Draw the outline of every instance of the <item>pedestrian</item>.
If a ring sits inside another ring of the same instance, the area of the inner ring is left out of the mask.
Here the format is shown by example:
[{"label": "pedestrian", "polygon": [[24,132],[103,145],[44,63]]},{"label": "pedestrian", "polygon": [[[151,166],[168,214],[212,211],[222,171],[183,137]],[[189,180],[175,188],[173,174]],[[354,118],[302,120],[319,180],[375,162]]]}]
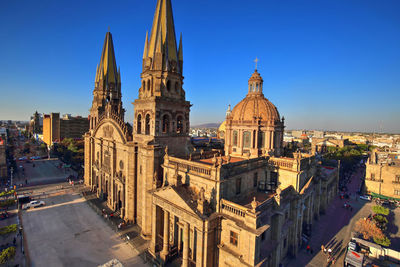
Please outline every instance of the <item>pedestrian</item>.
[{"label": "pedestrian", "polygon": [[324,252],[325,250],[325,249],[324,245],[321,245],[321,251]]},{"label": "pedestrian", "polygon": [[309,253],[310,249],[310,247],[311,246],[307,245],[306,250],[307,253]]}]

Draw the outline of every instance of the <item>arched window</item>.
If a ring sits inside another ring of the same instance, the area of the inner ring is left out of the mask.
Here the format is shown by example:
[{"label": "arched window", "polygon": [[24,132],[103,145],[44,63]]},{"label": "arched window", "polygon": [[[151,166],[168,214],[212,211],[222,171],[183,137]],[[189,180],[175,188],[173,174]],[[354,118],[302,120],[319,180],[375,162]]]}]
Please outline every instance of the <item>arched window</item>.
[{"label": "arched window", "polygon": [[150,135],[150,116],[151,115],[147,114],[145,120],[145,133],[146,135]]},{"label": "arched window", "polygon": [[163,116],[162,121],[162,132],[164,133],[168,133],[169,131],[169,129],[170,125],[169,127],[170,121],[169,122],[169,117],[167,114]]},{"label": "arched window", "polygon": [[146,83],[144,80],[142,83],[142,91],[144,92],[146,89]]},{"label": "arched window", "polygon": [[175,90],[178,94],[179,90],[179,84],[177,81],[175,84]]},{"label": "arched window", "polygon": [[238,132],[237,131],[233,131],[233,146],[237,146],[238,144]]},{"label": "arched window", "polygon": [[258,138],[259,136],[258,147],[260,148],[264,148],[265,146],[265,132],[259,132]]},{"label": "arched window", "polygon": [[259,84],[256,84],[256,92],[259,92]]},{"label": "arched window", "polygon": [[137,133],[140,134],[141,134],[141,129],[142,123],[141,125],[142,121],[141,123],[142,118],[140,113],[137,118]]},{"label": "arched window", "polygon": [[151,90],[150,86],[151,88],[151,84],[149,79],[147,82],[147,90],[150,91]]},{"label": "arched window", "polygon": [[171,88],[171,83],[168,79],[167,84],[167,91],[170,92]]},{"label": "arched window", "polygon": [[243,135],[243,147],[246,148],[250,148],[251,146],[251,133],[249,132],[244,132]]},{"label": "arched window", "polygon": [[183,133],[183,120],[182,116],[178,116],[177,119],[177,133]]}]

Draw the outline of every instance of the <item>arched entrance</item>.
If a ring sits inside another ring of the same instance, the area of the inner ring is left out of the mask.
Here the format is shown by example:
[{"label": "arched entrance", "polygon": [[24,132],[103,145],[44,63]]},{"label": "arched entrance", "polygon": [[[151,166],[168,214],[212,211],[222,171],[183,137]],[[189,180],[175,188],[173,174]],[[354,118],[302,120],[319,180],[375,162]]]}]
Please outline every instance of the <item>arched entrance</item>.
[{"label": "arched entrance", "polygon": [[108,183],[108,179],[106,179],[105,184],[104,195],[103,199],[106,200],[108,199],[108,185],[109,187]]},{"label": "arched entrance", "polygon": [[117,197],[117,210],[121,210],[122,206],[121,192],[122,191],[118,190]]}]

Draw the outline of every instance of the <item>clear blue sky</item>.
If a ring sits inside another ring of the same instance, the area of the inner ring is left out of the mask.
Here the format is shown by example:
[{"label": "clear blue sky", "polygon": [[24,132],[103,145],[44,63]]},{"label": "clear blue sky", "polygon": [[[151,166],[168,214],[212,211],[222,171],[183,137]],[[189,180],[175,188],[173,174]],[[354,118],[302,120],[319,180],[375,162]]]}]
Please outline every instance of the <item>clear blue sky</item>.
[{"label": "clear blue sky", "polygon": [[[396,0],[276,0],[228,1],[204,0],[200,1],[172,0],[177,35],[183,33],[185,87],[187,99],[192,102],[191,124],[223,121],[228,103],[236,104],[247,94],[247,81],[254,69],[254,60],[256,56],[260,59],[258,68],[264,79],[264,95],[277,106],[280,114],[285,116],[287,128],[325,129],[375,131],[400,132],[400,1]],[[21,0],[17,1],[2,1],[0,9],[0,119],[28,120],[29,116],[36,110],[43,113],[58,112],[86,116],[91,105],[96,66],[99,61],[105,34],[109,25],[113,34],[117,64],[121,67],[123,102],[127,112],[126,121],[133,122],[133,102],[140,86],[140,77],[145,34],[151,27],[156,0],[118,0],[114,1],[94,0],[77,1],[67,0]]]}]

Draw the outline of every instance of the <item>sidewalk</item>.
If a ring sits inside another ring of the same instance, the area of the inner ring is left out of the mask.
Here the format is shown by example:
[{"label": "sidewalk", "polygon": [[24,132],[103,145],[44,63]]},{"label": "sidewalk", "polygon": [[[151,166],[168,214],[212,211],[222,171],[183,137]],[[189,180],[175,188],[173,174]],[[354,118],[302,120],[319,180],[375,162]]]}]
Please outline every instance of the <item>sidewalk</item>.
[{"label": "sidewalk", "polygon": [[[361,171],[359,170],[353,174],[347,186],[350,197],[351,198],[342,200],[338,196],[334,198],[326,212],[326,214],[322,215],[318,221],[314,221],[312,235],[308,244],[313,250],[313,254],[307,253],[305,248],[301,249],[295,259],[289,259],[284,262],[284,266],[291,266],[295,267],[300,266],[313,266],[317,267],[326,266],[343,266],[343,262],[347,247],[350,237],[352,225],[360,215],[359,212],[364,204],[359,202],[356,193],[361,181],[360,177]],[[323,253],[321,250],[321,245],[325,246],[327,250],[332,249],[332,254],[336,260],[335,264],[328,263],[328,255]],[[352,211],[343,207],[345,201],[352,206]]]},{"label": "sidewalk", "polygon": [[[15,255],[14,259],[0,266],[18,266],[22,267],[29,266],[29,259],[25,252],[26,252],[25,241],[22,226],[20,223],[20,215],[15,205],[12,209],[8,210],[10,218],[1,221],[0,227],[8,226],[13,224],[17,224],[17,232],[11,233],[6,236],[2,236],[2,241],[0,245],[2,246],[2,250],[8,247],[13,246],[15,247]],[[13,242],[15,238],[15,243]]]},{"label": "sidewalk", "polygon": [[131,245],[133,249],[137,251],[139,255],[145,262],[145,263],[149,263],[149,259],[147,254],[147,250],[149,241],[142,238],[140,234],[140,228],[135,224],[128,224],[120,228],[117,226],[121,223],[124,223],[124,220],[119,217],[110,215],[115,213],[107,206],[105,202],[97,198],[96,194],[90,191],[89,189],[83,187],[75,187],[74,190],[78,191],[87,201],[88,205],[120,236],[120,238],[125,240]]}]

